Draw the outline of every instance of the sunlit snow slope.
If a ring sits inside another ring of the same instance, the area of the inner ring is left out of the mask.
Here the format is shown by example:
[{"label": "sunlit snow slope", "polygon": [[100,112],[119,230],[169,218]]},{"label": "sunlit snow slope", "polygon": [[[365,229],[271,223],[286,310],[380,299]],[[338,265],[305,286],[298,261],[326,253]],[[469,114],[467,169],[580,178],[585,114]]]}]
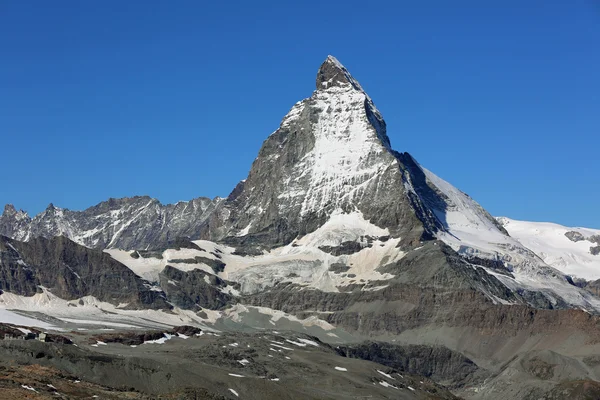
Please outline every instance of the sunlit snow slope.
[{"label": "sunlit snow slope", "polygon": [[[521,244],[534,252],[548,264],[564,273],[577,277],[589,280],[595,280],[600,279],[600,254],[593,255],[590,249],[600,244],[594,241],[600,239],[600,230],[581,228],[571,228],[552,223],[520,221],[500,216],[498,220],[514,239],[518,240]],[[565,235],[569,232],[577,232],[584,238],[576,241],[570,239]]]}]

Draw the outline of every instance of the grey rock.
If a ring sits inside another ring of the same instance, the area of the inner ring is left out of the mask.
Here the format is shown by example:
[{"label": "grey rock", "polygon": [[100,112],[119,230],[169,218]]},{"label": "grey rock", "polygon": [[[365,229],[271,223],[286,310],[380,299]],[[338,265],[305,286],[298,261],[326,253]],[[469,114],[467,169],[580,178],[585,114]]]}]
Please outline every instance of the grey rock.
[{"label": "grey rock", "polygon": [[197,256],[191,259],[178,259],[168,260],[169,263],[178,264],[176,263],[195,264],[205,264],[211,267],[216,274],[224,271],[226,265],[224,262],[200,256]]},{"label": "grey rock", "polygon": [[26,241],[38,237],[50,238],[56,236],[63,235],[90,248],[111,248],[138,249],[159,248],[175,241],[181,237],[199,237],[200,227],[203,222],[221,200],[217,199],[199,198],[186,202],[164,205],[157,200],[146,196],[140,196],[131,198],[111,199],[82,211],[73,211],[56,207],[51,203],[45,211],[31,219],[24,211],[16,212],[12,206],[8,205],[0,217],[0,234],[22,241]]},{"label": "grey rock", "polygon": [[87,296],[93,296],[102,301],[117,305],[127,303],[129,308],[172,309],[163,293],[150,288],[150,284],[137,276],[128,268],[100,250],[90,249],[61,236],[48,239],[40,237],[27,242],[21,242],[0,236],[0,276],[0,288],[19,295],[30,296],[41,291],[40,286],[47,288],[50,292],[63,299],[71,300]]},{"label": "grey rock", "polygon": [[233,296],[220,290],[230,286],[234,288],[239,288],[238,284],[228,282],[216,276],[199,269],[186,272],[167,265],[160,274],[160,284],[170,301],[177,306],[186,309],[200,310],[201,308],[216,309],[220,309],[229,304],[235,302]]},{"label": "grey rock", "polygon": [[579,232],[575,231],[569,231],[565,233],[565,236],[570,240],[574,242],[582,241],[586,240],[585,239],[584,235]]},{"label": "grey rock", "polygon": [[336,347],[337,352],[343,356],[372,361],[396,369],[401,372],[424,376],[437,382],[456,387],[461,387],[475,382],[482,376],[477,365],[473,361],[461,354],[442,346],[406,345],[399,345],[382,342],[367,341],[362,343],[345,345]]},{"label": "grey rock", "polygon": [[340,273],[347,272],[350,268],[351,267],[347,265],[342,263],[332,263],[329,268],[329,270],[335,273]]}]

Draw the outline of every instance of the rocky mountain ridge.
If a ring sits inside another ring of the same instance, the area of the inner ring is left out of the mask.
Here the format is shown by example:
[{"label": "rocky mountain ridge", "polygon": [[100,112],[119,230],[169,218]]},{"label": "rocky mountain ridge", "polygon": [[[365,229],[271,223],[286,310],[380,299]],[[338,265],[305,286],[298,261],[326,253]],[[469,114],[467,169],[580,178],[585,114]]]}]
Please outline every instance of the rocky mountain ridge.
[{"label": "rocky mountain ridge", "polygon": [[21,241],[27,241],[37,237],[49,238],[62,235],[68,237],[78,243],[91,248],[127,248],[146,249],[163,245],[179,237],[198,236],[201,224],[222,200],[221,198],[210,199],[202,197],[189,201],[163,205],[159,201],[148,196],[138,196],[130,198],[109,199],[83,211],[73,211],[57,207],[51,204],[41,213],[32,218],[22,210],[17,211],[12,204],[6,205],[0,219],[0,234]]}]

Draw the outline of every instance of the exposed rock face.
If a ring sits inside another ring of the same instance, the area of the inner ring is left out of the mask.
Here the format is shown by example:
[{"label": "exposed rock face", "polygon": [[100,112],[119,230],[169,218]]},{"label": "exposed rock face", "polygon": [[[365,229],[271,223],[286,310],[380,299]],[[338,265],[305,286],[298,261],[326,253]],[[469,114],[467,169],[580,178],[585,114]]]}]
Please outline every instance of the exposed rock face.
[{"label": "exposed rock face", "polygon": [[233,288],[240,285],[229,283],[214,275],[209,274],[202,270],[197,269],[187,272],[182,271],[167,265],[160,275],[160,280],[161,286],[172,303],[182,308],[198,310],[202,308],[215,309],[220,309],[232,301],[234,297],[225,292],[225,288],[229,285]]},{"label": "exposed rock face", "polygon": [[590,247],[590,253],[593,255],[599,255],[600,253],[600,245],[596,246],[594,246]]},{"label": "exposed rock face", "polygon": [[19,235],[23,232],[28,230],[31,219],[25,211],[21,210],[17,211],[12,204],[7,204],[0,218],[0,235],[18,239]]},{"label": "exposed rock face", "polygon": [[127,304],[131,308],[152,308],[171,309],[162,292],[151,290],[150,285],[136,275],[128,268],[100,250],[90,249],[73,242],[65,237],[55,237],[51,239],[37,238],[27,242],[20,242],[0,236],[0,273],[3,279],[0,280],[0,288],[18,295],[30,296],[41,291],[40,287],[44,287],[53,294],[63,299],[71,300],[87,296],[93,296],[100,300],[115,304]]},{"label": "exposed rock face", "polygon": [[200,226],[221,199],[198,198],[187,202],[181,202],[174,204],[162,205],[158,200],[145,196],[131,198],[111,199],[82,211],[73,211],[56,207],[50,204],[46,210],[32,219],[22,211],[17,212],[11,205],[6,206],[4,212],[0,218],[0,234],[22,241],[27,241],[37,237],[49,238],[61,235],[68,237],[76,242],[92,248],[122,248],[126,249],[154,247],[161,246],[180,237],[198,237],[200,233]]},{"label": "exposed rock face", "polygon": [[565,236],[570,240],[574,242],[582,241],[586,240],[585,239],[584,235],[579,232],[575,231],[569,231],[565,233]]},{"label": "exposed rock face", "polygon": [[338,353],[347,357],[364,359],[394,368],[403,372],[425,376],[437,382],[449,383],[453,386],[462,386],[473,381],[478,370],[477,365],[471,360],[459,353],[450,350],[442,346],[404,345],[398,345],[381,342],[370,342],[336,347]]}]

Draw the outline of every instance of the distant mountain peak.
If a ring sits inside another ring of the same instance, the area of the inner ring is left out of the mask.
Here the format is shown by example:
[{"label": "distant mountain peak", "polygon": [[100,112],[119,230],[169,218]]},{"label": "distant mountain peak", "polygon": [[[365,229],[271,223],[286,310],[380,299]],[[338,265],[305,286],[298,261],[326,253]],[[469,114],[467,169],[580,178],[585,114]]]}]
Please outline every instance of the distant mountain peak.
[{"label": "distant mountain peak", "polygon": [[9,216],[7,215],[13,215],[17,212],[13,204],[6,204],[4,208],[3,215]]},{"label": "distant mountain peak", "polygon": [[3,212],[1,215],[8,218],[12,218],[16,217],[17,219],[21,219],[26,217],[28,216],[26,212],[22,210],[17,210],[14,206],[13,204],[6,204]]}]

